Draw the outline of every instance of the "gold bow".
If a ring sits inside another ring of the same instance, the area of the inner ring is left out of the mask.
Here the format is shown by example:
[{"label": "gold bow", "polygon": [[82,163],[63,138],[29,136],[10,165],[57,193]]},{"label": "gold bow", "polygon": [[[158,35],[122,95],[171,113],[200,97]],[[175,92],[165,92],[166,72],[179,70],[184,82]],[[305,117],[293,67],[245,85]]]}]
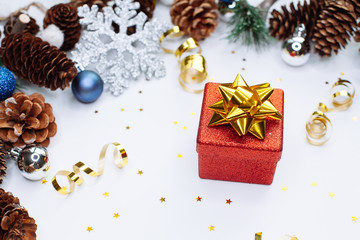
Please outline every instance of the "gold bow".
[{"label": "gold bow", "polygon": [[235,80],[232,84],[222,84],[219,89],[223,99],[215,103],[209,107],[211,110],[215,111],[208,125],[210,126],[214,126],[226,124],[230,124],[235,129],[239,136],[243,136],[249,132],[259,139],[264,139],[265,135],[266,117],[278,120],[282,119],[282,115],[277,110],[269,99],[274,90],[269,83],[261,84],[252,86],[248,86],[244,79],[238,74]]}]

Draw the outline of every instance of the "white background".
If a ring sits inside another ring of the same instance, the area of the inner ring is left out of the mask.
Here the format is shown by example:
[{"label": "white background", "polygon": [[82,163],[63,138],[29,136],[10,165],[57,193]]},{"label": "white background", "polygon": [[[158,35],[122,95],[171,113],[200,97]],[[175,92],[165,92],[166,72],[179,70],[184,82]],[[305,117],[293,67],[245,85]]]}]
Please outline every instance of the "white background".
[{"label": "white background", "polygon": [[[53,106],[59,133],[51,140],[49,151],[52,164],[47,184],[28,181],[21,176],[14,163],[8,163],[9,168],[2,187],[20,198],[21,202],[38,223],[38,239],[169,239],[254,239],[255,232],[263,231],[264,240],[278,239],[285,234],[295,235],[301,240],[319,240],[360,239],[360,220],[353,222],[352,216],[360,217],[360,164],[359,149],[360,121],[354,121],[353,117],[360,117],[360,104],[357,95],[352,107],[347,112],[329,113],[334,128],[332,139],[322,147],[310,146],[305,139],[305,122],[321,100],[329,104],[331,85],[344,73],[343,78],[350,80],[356,89],[360,90],[360,79],[359,74],[360,58],[358,51],[360,44],[352,43],[343,51],[329,59],[320,59],[314,54],[305,66],[298,68],[289,67],[279,57],[280,42],[276,42],[261,52],[236,44],[229,44],[225,38],[228,30],[222,21],[212,36],[200,44],[208,64],[209,74],[216,82],[232,82],[237,73],[241,73],[250,85],[269,81],[273,87],[285,89],[285,109],[284,149],[272,186],[205,180],[198,178],[196,139],[202,96],[184,92],[177,82],[179,68],[173,56],[161,54],[166,62],[167,75],[164,79],[147,81],[143,78],[130,82],[129,88],[118,98],[106,93],[94,104],[81,104],[73,96],[70,89],[54,92],[29,86],[26,93],[41,92]],[[96,168],[99,151],[104,144],[116,141],[123,143],[129,156],[129,164],[121,170],[116,168],[109,157],[103,176],[96,179],[85,176],[85,183],[69,196],[60,195],[51,187],[51,178],[59,170],[65,169],[70,170],[73,164],[81,160]],[[158,3],[154,16],[170,23],[169,7]],[[13,11],[31,1],[26,0],[0,1],[1,9],[6,3]],[[31,14],[41,23],[44,15],[32,9]],[[46,7],[65,1],[42,0]],[[118,219],[112,217],[116,211],[121,215]],[[86,231],[88,225],[95,229],[90,233]],[[196,196],[203,197],[202,202],[196,202]],[[215,226],[215,231],[209,231],[209,225]],[[167,199],[163,204],[158,200],[162,197]],[[144,171],[142,177],[136,173],[140,170]],[[229,198],[233,201],[231,205],[225,203]],[[103,192],[109,192],[109,197],[104,197]],[[287,191],[282,190],[283,185],[287,187]],[[334,197],[329,196],[330,191],[334,193]]]}]

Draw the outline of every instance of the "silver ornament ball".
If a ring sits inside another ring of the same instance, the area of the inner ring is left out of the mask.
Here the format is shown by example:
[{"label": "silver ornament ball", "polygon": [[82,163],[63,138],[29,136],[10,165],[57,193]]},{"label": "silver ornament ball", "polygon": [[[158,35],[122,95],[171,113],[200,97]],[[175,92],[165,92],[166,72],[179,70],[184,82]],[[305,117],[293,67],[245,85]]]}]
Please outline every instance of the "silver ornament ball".
[{"label": "silver ornament ball", "polygon": [[47,151],[46,148],[42,147],[32,146],[28,146],[30,147],[25,147],[20,153],[17,160],[18,166],[21,173],[24,177],[30,180],[37,181],[35,180],[40,180],[46,176],[50,167],[50,164]]},{"label": "silver ornament ball", "polygon": [[309,60],[310,56],[310,45],[306,37],[305,27],[304,24],[300,24],[296,29],[293,36],[289,39],[284,42],[282,46],[281,52],[281,56],[284,61],[288,64],[295,67],[301,66],[303,65]]}]

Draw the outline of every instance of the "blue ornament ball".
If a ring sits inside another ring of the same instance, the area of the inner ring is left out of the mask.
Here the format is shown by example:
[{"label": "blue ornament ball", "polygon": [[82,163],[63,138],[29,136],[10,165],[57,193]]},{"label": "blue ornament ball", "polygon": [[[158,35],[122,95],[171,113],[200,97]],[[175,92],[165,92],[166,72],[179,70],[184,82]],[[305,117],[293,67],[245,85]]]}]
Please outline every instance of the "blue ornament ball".
[{"label": "blue ornament ball", "polygon": [[104,85],[103,81],[100,76],[96,73],[92,71],[86,70],[79,72],[78,74],[72,82],[72,91],[74,95],[77,100],[83,103],[91,103],[97,100],[101,95],[103,91],[103,85]]},{"label": "blue ornament ball", "polygon": [[16,83],[14,75],[7,69],[3,67],[0,67],[0,101],[2,101],[12,96],[13,93],[15,89]]}]

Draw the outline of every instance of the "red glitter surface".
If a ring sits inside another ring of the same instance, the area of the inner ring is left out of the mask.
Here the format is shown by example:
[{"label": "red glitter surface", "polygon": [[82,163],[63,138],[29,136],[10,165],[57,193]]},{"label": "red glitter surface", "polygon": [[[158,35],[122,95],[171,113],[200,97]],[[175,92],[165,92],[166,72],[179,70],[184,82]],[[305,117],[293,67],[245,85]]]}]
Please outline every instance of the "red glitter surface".
[{"label": "red glitter surface", "polygon": [[[216,83],[207,83],[205,88],[197,139],[197,151],[199,155],[199,177],[207,179],[222,180],[270,185],[272,183],[277,163],[281,157],[283,145],[283,119],[279,120],[268,119],[266,122],[266,132],[264,140],[260,140],[250,134],[240,137],[233,128],[229,124],[225,125],[208,127],[208,124],[213,113],[208,107],[222,98],[218,89],[220,84]],[[284,109],[283,105],[284,99],[284,94],[283,90],[275,89],[270,99],[278,111],[284,116]]]}]

